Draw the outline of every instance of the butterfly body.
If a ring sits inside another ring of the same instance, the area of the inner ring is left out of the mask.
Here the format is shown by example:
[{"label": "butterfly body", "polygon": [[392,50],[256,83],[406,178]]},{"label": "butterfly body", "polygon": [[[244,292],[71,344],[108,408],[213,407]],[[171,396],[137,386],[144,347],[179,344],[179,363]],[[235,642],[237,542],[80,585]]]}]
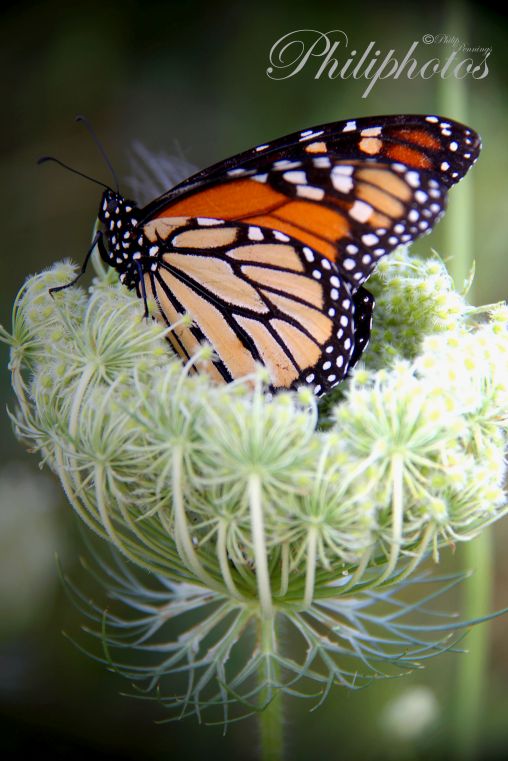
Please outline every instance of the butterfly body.
[{"label": "butterfly body", "polygon": [[[216,380],[226,382],[252,373],[259,362],[267,368],[273,390],[309,384],[319,396],[337,385],[359,359],[368,341],[374,301],[363,285],[382,256],[430,231],[444,211],[447,192],[476,160],[480,147],[478,135],[465,126],[434,116],[395,116],[346,121],[312,128],[260,146],[195,174],[142,209],[113,190],[105,190],[98,215],[104,229],[98,243],[102,259],[118,271],[121,281],[146,301],[147,294],[155,298],[162,321],[177,326],[168,336],[178,354],[188,360],[205,339],[212,344],[216,357],[203,368]],[[180,317],[190,313],[193,323],[187,327]]]}]

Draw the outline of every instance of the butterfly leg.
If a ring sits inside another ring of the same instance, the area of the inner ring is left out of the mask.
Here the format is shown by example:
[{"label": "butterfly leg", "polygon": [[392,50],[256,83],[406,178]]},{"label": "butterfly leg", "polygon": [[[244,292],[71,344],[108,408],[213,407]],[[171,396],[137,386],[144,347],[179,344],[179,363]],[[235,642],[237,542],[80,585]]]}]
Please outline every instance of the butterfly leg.
[{"label": "butterfly leg", "polygon": [[348,373],[356,364],[359,360],[369,341],[372,322],[372,317],[375,304],[375,300],[371,293],[360,286],[353,296],[353,300],[355,308],[354,347],[349,364]]},{"label": "butterfly leg", "polygon": [[61,286],[52,287],[48,289],[51,296],[56,292],[66,289],[72,286],[84,275],[90,258],[94,250],[96,245],[104,246],[102,232],[98,231],[95,236],[91,245],[86,255],[79,274],[71,281]]}]

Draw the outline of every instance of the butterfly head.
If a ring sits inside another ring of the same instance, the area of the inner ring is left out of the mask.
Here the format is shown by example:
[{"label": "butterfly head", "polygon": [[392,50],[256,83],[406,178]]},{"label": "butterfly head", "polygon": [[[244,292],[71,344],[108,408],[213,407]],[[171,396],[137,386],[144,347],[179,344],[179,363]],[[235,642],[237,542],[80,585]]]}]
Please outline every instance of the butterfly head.
[{"label": "butterfly head", "polygon": [[104,192],[101,199],[98,216],[99,220],[103,223],[107,235],[114,235],[114,230],[122,230],[126,225],[131,228],[135,227],[139,220],[138,210],[134,202],[127,200],[119,193],[114,190],[108,188]]}]

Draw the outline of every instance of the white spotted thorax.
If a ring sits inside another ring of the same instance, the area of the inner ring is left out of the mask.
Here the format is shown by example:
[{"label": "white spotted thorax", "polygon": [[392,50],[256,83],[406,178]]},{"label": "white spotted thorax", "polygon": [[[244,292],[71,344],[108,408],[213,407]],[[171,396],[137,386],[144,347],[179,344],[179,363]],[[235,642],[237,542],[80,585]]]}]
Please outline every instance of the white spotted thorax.
[{"label": "white spotted thorax", "polygon": [[126,199],[119,193],[109,189],[103,193],[99,209],[98,217],[104,228],[103,235],[105,242],[99,237],[99,252],[104,262],[115,269],[119,274],[120,281],[130,289],[136,288],[140,280],[140,269],[136,263],[140,262],[141,272],[146,266],[146,258],[145,254],[146,242],[142,232],[136,229],[140,219],[140,211],[134,202]]}]

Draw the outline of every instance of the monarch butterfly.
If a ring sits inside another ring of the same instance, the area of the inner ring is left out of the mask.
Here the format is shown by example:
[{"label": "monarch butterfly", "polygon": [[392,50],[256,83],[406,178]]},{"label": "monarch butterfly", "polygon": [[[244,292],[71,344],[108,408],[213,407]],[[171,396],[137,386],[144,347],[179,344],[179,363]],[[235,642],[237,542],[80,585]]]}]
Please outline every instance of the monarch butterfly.
[{"label": "monarch butterfly", "polygon": [[478,157],[481,141],[474,131],[449,119],[432,115],[389,115],[336,122],[306,129],[258,146],[194,174],[141,209],[107,185],[97,214],[103,227],[95,239],[102,259],[117,271],[123,284],[143,298],[147,314],[147,294],[155,298],[161,320],[173,325],[187,312],[194,320],[189,327],[182,322],[167,336],[180,356],[188,360],[204,339],[213,345],[215,356],[202,368],[218,381],[228,382],[252,372],[259,362],[268,369],[271,390],[309,385],[319,397],[340,382],[359,359],[368,342],[375,299],[363,286],[382,256],[430,231],[444,211],[448,189],[462,178]]}]

